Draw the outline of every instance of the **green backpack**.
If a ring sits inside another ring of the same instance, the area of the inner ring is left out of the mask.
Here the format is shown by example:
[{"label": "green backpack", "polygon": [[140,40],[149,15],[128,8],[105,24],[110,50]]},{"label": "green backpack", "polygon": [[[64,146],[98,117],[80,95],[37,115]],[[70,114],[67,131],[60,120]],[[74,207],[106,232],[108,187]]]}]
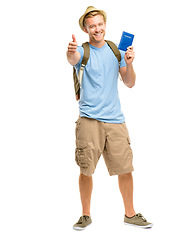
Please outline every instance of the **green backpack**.
[{"label": "green backpack", "polygon": [[[80,87],[82,83],[82,80],[84,68],[86,65],[88,61],[90,53],[90,49],[89,44],[90,43],[86,42],[82,44],[82,46],[84,49],[84,53],[81,65],[78,76],[77,75],[75,68],[73,66],[73,74],[74,86],[76,98],[77,102],[80,98]],[[118,61],[120,67],[121,58],[121,55],[119,50],[116,45],[112,42],[107,40],[105,40],[113,52]]]}]

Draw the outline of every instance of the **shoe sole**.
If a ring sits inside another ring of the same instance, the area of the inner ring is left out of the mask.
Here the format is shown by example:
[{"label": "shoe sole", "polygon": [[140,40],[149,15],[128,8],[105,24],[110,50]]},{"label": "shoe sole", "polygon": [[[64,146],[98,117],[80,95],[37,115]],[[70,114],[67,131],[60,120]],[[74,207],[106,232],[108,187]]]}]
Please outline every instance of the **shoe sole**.
[{"label": "shoe sole", "polygon": [[125,225],[134,226],[135,227],[142,228],[146,229],[154,227],[153,226],[153,224],[145,225],[147,226],[142,226],[134,224],[132,224],[124,222]]},{"label": "shoe sole", "polygon": [[81,228],[83,227],[73,227],[74,230],[79,231],[85,230],[87,227],[91,225],[91,223],[85,227]]}]

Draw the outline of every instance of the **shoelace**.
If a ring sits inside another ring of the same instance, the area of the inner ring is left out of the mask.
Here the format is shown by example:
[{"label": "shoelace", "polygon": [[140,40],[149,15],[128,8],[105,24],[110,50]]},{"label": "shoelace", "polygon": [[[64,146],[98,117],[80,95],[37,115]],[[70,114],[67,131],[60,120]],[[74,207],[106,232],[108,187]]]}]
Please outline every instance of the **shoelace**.
[{"label": "shoelace", "polygon": [[144,222],[148,222],[147,221],[143,216],[143,215],[139,213],[135,215],[136,217],[141,218]]},{"label": "shoelace", "polygon": [[84,215],[83,217],[82,215],[77,223],[80,224],[84,223],[83,222],[83,221],[87,221],[89,217],[89,216]]}]

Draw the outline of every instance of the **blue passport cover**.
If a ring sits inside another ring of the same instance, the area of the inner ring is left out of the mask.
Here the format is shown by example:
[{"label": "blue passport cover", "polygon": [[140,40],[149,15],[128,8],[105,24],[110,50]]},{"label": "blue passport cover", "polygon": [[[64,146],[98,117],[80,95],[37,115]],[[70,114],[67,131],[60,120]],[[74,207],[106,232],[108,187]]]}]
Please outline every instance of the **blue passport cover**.
[{"label": "blue passport cover", "polygon": [[134,38],[134,35],[126,32],[124,31],[123,31],[120,42],[118,48],[119,49],[125,51],[127,51],[127,47],[131,46]]}]

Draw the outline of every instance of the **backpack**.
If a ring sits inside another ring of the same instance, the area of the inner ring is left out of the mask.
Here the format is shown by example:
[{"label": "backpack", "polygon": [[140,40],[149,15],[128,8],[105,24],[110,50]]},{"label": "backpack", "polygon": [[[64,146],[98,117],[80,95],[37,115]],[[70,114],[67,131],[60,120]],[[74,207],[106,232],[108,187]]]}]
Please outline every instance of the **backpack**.
[{"label": "backpack", "polygon": [[[86,42],[82,44],[82,46],[84,49],[84,53],[83,58],[81,64],[81,68],[80,68],[78,76],[77,75],[76,70],[73,66],[73,74],[74,86],[76,98],[77,102],[80,98],[80,87],[82,83],[82,80],[84,68],[86,65],[88,61],[90,53],[90,49],[89,44],[90,43]],[[106,42],[109,46],[113,52],[118,61],[120,67],[121,58],[121,55],[119,50],[116,45],[112,42],[107,40],[105,40]]]}]

